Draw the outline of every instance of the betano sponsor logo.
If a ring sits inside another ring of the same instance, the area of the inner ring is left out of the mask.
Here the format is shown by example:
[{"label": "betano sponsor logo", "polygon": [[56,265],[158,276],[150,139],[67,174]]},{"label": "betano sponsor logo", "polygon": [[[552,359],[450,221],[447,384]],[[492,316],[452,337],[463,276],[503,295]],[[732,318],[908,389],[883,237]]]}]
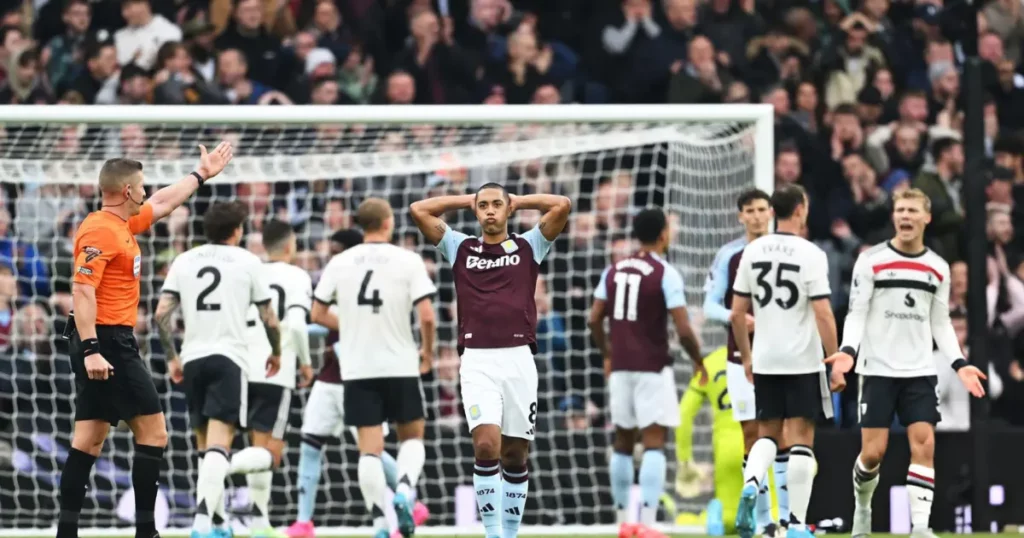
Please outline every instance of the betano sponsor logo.
[{"label": "betano sponsor logo", "polygon": [[489,270],[502,267],[519,265],[521,258],[517,253],[511,255],[504,255],[500,257],[491,259],[483,258],[476,256],[468,256],[466,259],[466,269]]}]

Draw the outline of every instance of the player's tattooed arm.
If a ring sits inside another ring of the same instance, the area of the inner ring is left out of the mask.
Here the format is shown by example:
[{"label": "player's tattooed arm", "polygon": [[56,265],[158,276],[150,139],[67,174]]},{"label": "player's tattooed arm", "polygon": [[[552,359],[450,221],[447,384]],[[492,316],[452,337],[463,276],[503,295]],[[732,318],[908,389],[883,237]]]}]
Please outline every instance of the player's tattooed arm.
[{"label": "player's tattooed arm", "polygon": [[527,209],[533,209],[540,210],[543,214],[538,228],[544,237],[549,241],[554,241],[564,228],[567,222],[572,206],[571,200],[565,196],[549,194],[534,194],[513,197],[513,206],[514,210]]},{"label": "player's tattooed arm", "polygon": [[425,238],[435,245],[441,241],[448,227],[440,217],[446,212],[458,209],[472,209],[474,201],[474,194],[454,196],[443,196],[417,201],[410,206],[410,215]]},{"label": "player's tattooed arm", "polygon": [[180,303],[179,298],[176,294],[168,293],[162,293],[157,306],[154,317],[156,323],[161,344],[169,360],[173,360],[177,358],[177,353],[174,340],[172,322],[173,314],[178,308]]},{"label": "player's tattooed arm", "polygon": [[281,347],[280,343],[281,337],[280,322],[269,301],[258,305],[259,314],[272,349],[272,355],[277,356],[281,355]]}]

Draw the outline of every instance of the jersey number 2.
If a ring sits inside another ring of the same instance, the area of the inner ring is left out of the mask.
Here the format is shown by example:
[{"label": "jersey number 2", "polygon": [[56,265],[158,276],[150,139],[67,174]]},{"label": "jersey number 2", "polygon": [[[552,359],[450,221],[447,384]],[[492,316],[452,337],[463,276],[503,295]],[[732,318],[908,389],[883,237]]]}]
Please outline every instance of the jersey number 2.
[{"label": "jersey number 2", "polygon": [[756,262],[751,264],[752,268],[758,270],[756,281],[762,293],[754,296],[761,308],[766,307],[771,301],[776,290],[785,288],[788,292],[788,298],[784,301],[781,297],[775,298],[775,302],[780,308],[788,310],[796,304],[799,298],[799,289],[793,279],[786,274],[791,272],[799,274],[800,267],[794,264],[780,263],[776,266],[774,286],[765,279],[773,268],[773,262],[765,262]]},{"label": "jersey number 2", "polygon": [[613,319],[618,320],[636,321],[639,294],[641,282],[641,275],[617,272],[614,277],[616,287],[615,294],[613,314]]},{"label": "jersey number 2", "polygon": [[357,304],[361,306],[365,305],[373,307],[373,313],[375,314],[379,313],[380,309],[384,302],[381,300],[379,290],[375,289],[372,291],[372,295],[367,296],[370,281],[372,277],[373,271],[369,269],[366,273],[362,281],[357,300]]},{"label": "jersey number 2", "polygon": [[202,279],[207,273],[212,275],[212,281],[203,291],[199,293],[196,299],[196,311],[219,311],[222,306],[218,303],[209,303],[205,302],[206,297],[216,289],[221,280],[221,274],[218,268],[209,266],[200,269],[197,274],[197,279]]}]

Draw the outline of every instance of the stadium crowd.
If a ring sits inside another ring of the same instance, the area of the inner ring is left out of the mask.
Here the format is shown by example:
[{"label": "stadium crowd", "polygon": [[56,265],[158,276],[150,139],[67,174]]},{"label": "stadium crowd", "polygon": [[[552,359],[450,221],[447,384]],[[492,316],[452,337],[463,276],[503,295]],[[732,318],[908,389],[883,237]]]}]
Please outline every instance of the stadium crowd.
[{"label": "stadium crowd", "polygon": [[[834,304],[841,321],[855,255],[891,235],[890,194],[913,185],[931,196],[933,215],[928,244],[952,263],[954,323],[965,336],[966,266],[963,261],[963,188],[965,181],[985,181],[988,189],[990,359],[993,364],[993,417],[1009,424],[1024,425],[1024,244],[1014,231],[1024,225],[1024,118],[1024,6],[1020,0],[990,0],[978,14],[980,55],[985,61],[985,146],[991,162],[984,177],[965,178],[962,144],[961,48],[951,40],[960,8],[940,0],[786,1],[764,0],[440,0],[0,0],[0,104],[149,104],[326,105],[634,103],[771,103],[776,113],[775,184],[800,183],[811,195],[808,237],[828,252]],[[457,169],[435,174],[208,186],[142,240],[144,299],[135,333],[150,359],[163,357],[150,314],[169,262],[201,236],[199,216],[212,200],[235,196],[249,203],[250,223],[245,247],[261,254],[260,228],[271,217],[291,222],[303,240],[297,263],[316,277],[330,255],[352,243],[350,211],[368,194],[386,194],[397,209],[425,196],[463,192],[495,178],[515,192],[561,192],[574,198],[576,211],[537,287],[540,352],[544,359],[540,430],[565,429],[571,434],[548,441],[575,446],[574,434],[606,447],[603,433],[590,437],[586,426],[604,426],[601,360],[588,341],[585,316],[602,267],[631,248],[625,219],[635,207],[661,203],[656,149],[635,158],[616,156],[567,163],[522,162],[506,169]],[[78,222],[98,205],[94,187],[4,181],[0,197],[0,443],[35,448],[33,433],[69,435],[73,389],[59,334],[71,306],[72,241]],[[53,159],[100,159],[112,156],[185,158],[193,154],[186,137],[126,124],[110,137],[73,126],[51,133],[7,126],[2,134],[8,156],[38,136]],[[434,425],[461,431],[451,273],[430,249],[418,244],[407,214],[399,210],[402,245],[421,250],[442,291],[440,347],[428,395]],[[420,131],[346,134],[372,144],[371,150],[414,146],[441,133],[427,127]],[[323,130],[297,137],[327,151],[339,147],[342,134]],[[967,429],[967,393],[951,405],[947,428]],[[856,404],[850,389],[841,399],[840,428],[856,425]],[[172,430],[187,431],[182,398],[167,398],[180,412],[170,413]],[[240,153],[268,150],[241,132]],[[163,380],[163,360],[151,360],[154,375]],[[472,229],[468,214],[448,221]],[[0,468],[10,464],[9,451],[0,450]],[[525,229],[533,217],[523,214],[518,223]],[[164,394],[178,390],[161,380]],[[571,477],[574,488],[590,478]]]}]

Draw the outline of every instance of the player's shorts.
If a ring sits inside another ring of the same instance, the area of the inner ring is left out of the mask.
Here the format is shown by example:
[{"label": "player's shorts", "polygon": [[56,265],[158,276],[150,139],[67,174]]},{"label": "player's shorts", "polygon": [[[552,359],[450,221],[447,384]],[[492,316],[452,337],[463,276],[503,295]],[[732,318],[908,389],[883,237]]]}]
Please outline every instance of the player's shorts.
[{"label": "player's shorts", "polygon": [[251,431],[270,433],[274,439],[283,439],[288,420],[291,402],[292,390],[275,384],[257,382],[248,384],[248,426]]},{"label": "player's shorts", "polygon": [[[512,348],[464,349],[460,370],[461,394],[470,431],[483,424],[499,425],[502,435],[529,440],[534,440],[537,409],[538,376],[534,356],[529,346],[520,346]],[[672,410],[676,409],[677,403],[673,403]]]},{"label": "player's shorts", "polygon": [[114,375],[106,380],[90,380],[85,370],[80,338],[76,331],[71,337],[69,344],[69,353],[76,380],[75,421],[102,420],[114,425],[123,420],[127,421],[135,417],[162,413],[163,409],[149,370],[143,361],[131,327],[97,325],[96,330],[101,354],[113,368]]},{"label": "player's shorts", "polygon": [[923,422],[935,425],[941,420],[937,390],[937,376],[927,376],[900,378],[861,375],[859,382],[859,421],[862,428],[890,428],[895,416],[899,416],[899,423],[905,427],[917,422]]},{"label": "player's shorts", "polygon": [[756,419],[756,403],[754,385],[747,378],[742,364],[726,362],[726,374],[727,390],[729,394],[732,407],[733,418],[738,422],[744,422]]},{"label": "player's shorts", "polygon": [[[303,413],[303,424],[301,430],[302,434],[325,438],[340,437],[345,426],[344,397],[345,392],[343,384],[320,381],[316,381],[310,391]],[[389,425],[383,422],[382,426],[385,437],[389,434]],[[357,439],[357,434],[355,426],[350,428],[353,439]]]},{"label": "player's shorts", "polygon": [[384,422],[393,422],[403,424],[425,418],[424,399],[420,377],[391,377],[350,380],[344,380],[344,415],[350,426],[361,427],[378,425]]},{"label": "player's shorts", "polygon": [[238,365],[228,357],[221,355],[212,355],[206,357],[190,360],[184,364],[184,388],[192,428],[203,428],[211,418],[243,428],[247,427],[248,411],[248,384],[246,375]]},{"label": "player's shorts", "polygon": [[680,423],[680,415],[678,409],[678,398],[674,373],[671,367],[666,367],[660,372],[612,371],[609,379],[611,419],[615,426],[626,429],[643,428],[654,425],[672,428],[678,427]]},{"label": "player's shorts", "polygon": [[754,374],[755,397],[757,409],[757,420],[770,420],[800,418],[817,421],[824,412],[825,418],[831,418],[833,410],[830,390],[827,377],[823,371],[818,373],[778,375],[774,374]]}]

